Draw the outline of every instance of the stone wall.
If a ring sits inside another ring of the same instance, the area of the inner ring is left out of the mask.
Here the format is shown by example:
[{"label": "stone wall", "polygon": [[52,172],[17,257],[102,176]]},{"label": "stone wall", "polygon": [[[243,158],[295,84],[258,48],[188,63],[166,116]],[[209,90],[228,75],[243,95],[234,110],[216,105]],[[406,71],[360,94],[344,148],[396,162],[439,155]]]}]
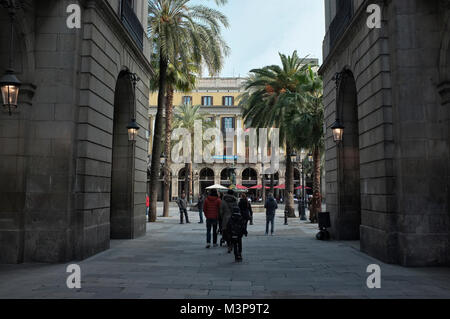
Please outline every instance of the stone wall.
[{"label": "stone wall", "polygon": [[337,148],[332,138],[330,127],[336,119],[336,84],[332,79],[335,73],[347,69],[354,75],[357,93],[360,165],[361,226],[361,250],[386,262],[412,266],[448,264],[449,253],[448,130],[448,107],[443,106],[438,95],[439,74],[438,69],[441,44],[448,12],[441,7],[440,1],[435,2],[416,0],[412,1],[377,1],[383,9],[383,24],[381,29],[368,29],[366,25],[367,14],[363,10],[353,18],[352,24],[341,39],[325,58],[321,71],[324,77],[325,89],[324,98],[327,133],[326,148],[327,207],[332,217],[332,233],[336,239],[358,239],[341,237],[339,232],[347,226],[341,223],[343,212],[337,197],[344,187],[338,187],[338,165]]},{"label": "stone wall", "polygon": [[[71,1],[48,0],[44,1],[27,1],[31,5],[18,12],[21,19],[17,26],[20,35],[18,51],[18,77],[24,84],[19,98],[20,106],[11,118],[4,111],[0,115],[0,197],[0,263],[33,262],[62,262],[77,259],[84,259],[109,247],[110,223],[112,142],[115,86],[120,72],[125,68],[138,74],[142,81],[138,84],[136,118],[142,129],[134,149],[134,172],[130,173],[134,187],[133,206],[130,212],[131,238],[137,237],[145,233],[145,191],[147,150],[146,129],[148,125],[148,87],[150,72],[149,63],[144,53],[137,48],[122,26],[114,9],[110,7],[107,1],[82,1],[82,28],[71,30],[66,27],[66,7]],[[7,30],[4,9],[0,9],[1,36],[4,44],[7,37],[2,30]],[[2,56],[6,46],[2,46]]]}]

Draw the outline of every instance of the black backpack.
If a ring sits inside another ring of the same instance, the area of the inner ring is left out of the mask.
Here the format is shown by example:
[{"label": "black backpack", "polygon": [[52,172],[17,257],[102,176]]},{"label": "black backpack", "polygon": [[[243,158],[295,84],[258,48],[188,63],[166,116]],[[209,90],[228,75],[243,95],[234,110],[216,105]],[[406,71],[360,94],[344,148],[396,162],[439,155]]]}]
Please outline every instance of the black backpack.
[{"label": "black backpack", "polygon": [[233,207],[233,213],[229,221],[229,226],[228,228],[232,239],[237,239],[241,238],[244,234],[246,221],[243,217],[240,211],[239,207]]}]

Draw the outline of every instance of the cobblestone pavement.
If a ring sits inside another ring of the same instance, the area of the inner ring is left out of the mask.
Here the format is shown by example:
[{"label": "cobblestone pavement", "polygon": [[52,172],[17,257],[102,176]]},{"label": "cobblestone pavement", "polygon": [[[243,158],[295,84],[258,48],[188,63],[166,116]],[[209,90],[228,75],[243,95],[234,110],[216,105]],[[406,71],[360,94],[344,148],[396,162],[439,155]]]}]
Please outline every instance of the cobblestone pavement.
[{"label": "cobblestone pavement", "polygon": [[[148,298],[153,299],[170,298],[373,298],[450,298],[450,268],[406,268],[384,264],[358,251],[358,242],[319,242],[314,237],[318,226],[301,222],[297,219],[291,219],[288,226],[284,226],[282,211],[277,212],[275,237],[265,236],[265,214],[256,214],[254,226],[249,226],[250,234],[244,241],[243,263],[236,264],[232,255],[227,254],[225,248],[205,249],[205,225],[198,225],[198,213],[190,213],[192,224],[179,225],[177,210],[172,210],[173,218],[161,219],[156,223],[148,224],[148,236],[132,241],[111,241],[111,249],[79,263],[82,273],[82,289],[69,290],[66,285],[66,264],[53,265],[43,264],[0,265],[0,298]],[[366,281],[369,275],[366,271],[369,264],[380,264],[382,273],[382,288],[373,290],[367,288]]]}]

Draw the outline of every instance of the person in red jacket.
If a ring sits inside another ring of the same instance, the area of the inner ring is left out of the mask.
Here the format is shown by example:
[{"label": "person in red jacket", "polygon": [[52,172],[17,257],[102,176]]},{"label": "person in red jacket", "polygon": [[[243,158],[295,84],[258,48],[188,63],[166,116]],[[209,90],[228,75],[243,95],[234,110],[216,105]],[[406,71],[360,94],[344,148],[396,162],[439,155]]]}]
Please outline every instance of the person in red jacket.
[{"label": "person in red jacket", "polygon": [[217,232],[219,213],[220,208],[221,204],[221,200],[219,199],[218,194],[216,190],[212,190],[209,195],[204,202],[203,209],[206,218],[207,234],[207,249],[211,248],[211,228],[213,231],[213,241],[214,247],[217,247],[217,239],[218,237]]}]

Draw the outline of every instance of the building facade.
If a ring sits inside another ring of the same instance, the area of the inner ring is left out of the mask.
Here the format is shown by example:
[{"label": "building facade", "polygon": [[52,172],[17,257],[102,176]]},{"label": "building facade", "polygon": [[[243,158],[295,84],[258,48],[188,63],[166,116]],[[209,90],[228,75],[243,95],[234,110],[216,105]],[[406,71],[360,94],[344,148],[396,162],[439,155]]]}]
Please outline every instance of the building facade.
[{"label": "building facade", "polygon": [[[243,118],[242,110],[239,106],[239,97],[243,92],[244,78],[199,78],[195,89],[189,93],[176,92],[174,96],[174,106],[185,104],[201,105],[201,111],[209,117],[223,133],[228,128],[236,129],[237,128],[246,129]],[[263,184],[263,168],[260,157],[257,163],[250,163],[248,146],[239,143],[235,137],[233,149],[227,152],[225,148],[221,155],[228,155],[234,157],[246,156],[246,164],[239,164],[236,159],[234,164],[226,163],[204,164],[193,164],[191,180],[193,181],[193,194],[194,198],[205,192],[205,188],[217,184],[227,187],[231,186],[234,173],[236,184],[249,188]],[[186,170],[184,164],[172,164],[171,191],[171,200],[176,200],[185,190]],[[283,156],[284,152],[281,148],[280,165],[279,170],[273,177],[273,186],[285,185],[285,164]],[[150,124],[153,129],[157,108],[157,94],[151,94],[150,101]],[[301,168],[295,168],[295,187],[301,186]],[[272,179],[271,175],[265,174],[265,185],[269,188]],[[250,194],[258,198],[262,195],[260,191],[250,189]],[[283,196],[283,190],[275,190],[275,196]],[[158,201],[162,201],[162,178]],[[267,165],[264,170],[267,174]],[[266,150],[268,155],[270,150]]]},{"label": "building facade", "polygon": [[[147,0],[89,0],[77,1],[55,0],[30,0],[18,1],[4,0],[0,3],[6,6],[13,2],[17,5],[14,26],[14,68],[21,83],[18,107],[10,116],[7,110],[0,111],[0,263],[43,262],[61,262],[84,259],[109,248],[110,238],[130,239],[144,235],[146,228],[145,198],[146,182],[149,79],[152,73],[149,60],[150,46],[144,31],[147,27]],[[0,10],[0,62],[0,74],[8,67],[10,35],[10,22],[7,9],[2,6]],[[81,28],[69,29],[67,21],[72,11],[67,12],[68,5],[79,4],[81,11]],[[136,143],[128,142],[127,125],[134,118],[141,128]],[[136,74],[140,79],[134,91],[132,74]]]},{"label": "building facade", "polygon": [[[320,70],[324,80],[324,97],[326,125],[326,189],[327,209],[331,212],[333,238],[344,240],[360,239],[362,251],[386,262],[408,266],[450,265],[450,219],[449,154],[450,68],[450,1],[439,0],[435,1],[418,0],[400,1],[326,0],[326,35],[323,46],[324,62]],[[381,28],[370,28],[368,7],[375,4],[381,8]],[[338,118],[345,128],[342,143],[336,145],[330,129]]]}]

